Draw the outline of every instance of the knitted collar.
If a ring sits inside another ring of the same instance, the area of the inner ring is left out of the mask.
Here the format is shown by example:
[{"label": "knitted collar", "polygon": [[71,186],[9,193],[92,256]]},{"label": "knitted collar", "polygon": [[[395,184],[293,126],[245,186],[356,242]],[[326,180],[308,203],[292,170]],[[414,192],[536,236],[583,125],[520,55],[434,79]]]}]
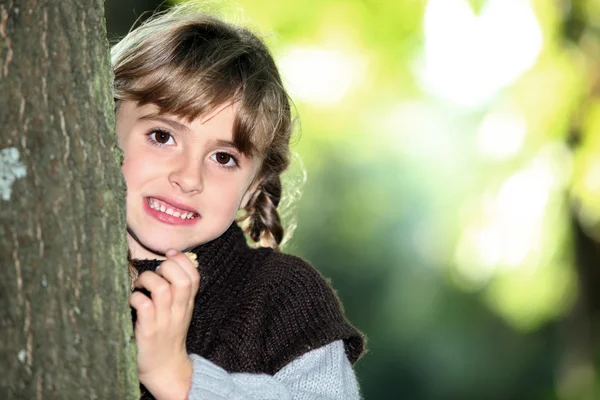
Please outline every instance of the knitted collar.
[{"label": "knitted collar", "polygon": [[[201,279],[200,284],[199,293],[206,289],[214,280],[220,279],[227,275],[230,268],[236,263],[222,261],[225,260],[231,261],[237,255],[242,256],[248,248],[244,234],[235,221],[231,226],[219,237],[209,242],[197,246],[191,250],[197,257]],[[129,262],[135,267],[139,274],[148,270],[154,271],[163,260],[144,260],[134,259]]]}]

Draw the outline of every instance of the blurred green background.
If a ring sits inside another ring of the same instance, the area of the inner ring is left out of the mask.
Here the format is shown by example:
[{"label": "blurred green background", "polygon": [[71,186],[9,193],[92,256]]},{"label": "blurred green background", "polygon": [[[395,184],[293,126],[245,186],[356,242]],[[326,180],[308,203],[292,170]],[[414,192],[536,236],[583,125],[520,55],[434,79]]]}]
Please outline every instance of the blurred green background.
[{"label": "blurred green background", "polygon": [[[236,2],[210,2],[210,7],[232,21],[246,24],[261,32],[274,52],[301,119],[293,150],[299,155],[285,180],[288,193],[301,193],[284,214],[294,215],[298,225],[285,250],[309,259],[335,286],[351,321],[368,336],[368,352],[356,367],[364,399],[465,399],[600,399],[599,352],[600,282],[600,48],[600,0],[410,0],[298,1],[240,0]],[[110,42],[125,34],[136,19],[148,16],[147,11],[170,6],[149,0],[105,0]]]}]

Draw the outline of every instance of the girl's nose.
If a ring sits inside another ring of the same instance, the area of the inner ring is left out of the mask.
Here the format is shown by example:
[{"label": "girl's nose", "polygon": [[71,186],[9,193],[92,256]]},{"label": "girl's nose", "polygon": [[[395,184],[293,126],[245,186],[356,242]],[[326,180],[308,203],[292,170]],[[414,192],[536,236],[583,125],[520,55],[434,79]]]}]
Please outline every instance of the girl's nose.
[{"label": "girl's nose", "polygon": [[203,188],[203,181],[202,170],[200,163],[185,159],[183,156],[181,162],[173,170],[170,174],[169,179],[172,185],[178,186],[183,193],[201,192]]}]

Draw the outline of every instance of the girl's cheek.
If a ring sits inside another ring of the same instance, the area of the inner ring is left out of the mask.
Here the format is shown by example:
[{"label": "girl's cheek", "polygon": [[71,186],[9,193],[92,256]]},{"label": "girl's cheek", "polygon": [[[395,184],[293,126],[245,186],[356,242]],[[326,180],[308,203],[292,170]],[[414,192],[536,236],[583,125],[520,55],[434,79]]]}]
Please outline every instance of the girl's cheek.
[{"label": "girl's cheek", "polygon": [[132,168],[131,163],[126,160],[125,159],[121,166],[121,170],[126,186],[130,183],[132,178],[134,178],[133,174],[135,174],[135,168]]}]

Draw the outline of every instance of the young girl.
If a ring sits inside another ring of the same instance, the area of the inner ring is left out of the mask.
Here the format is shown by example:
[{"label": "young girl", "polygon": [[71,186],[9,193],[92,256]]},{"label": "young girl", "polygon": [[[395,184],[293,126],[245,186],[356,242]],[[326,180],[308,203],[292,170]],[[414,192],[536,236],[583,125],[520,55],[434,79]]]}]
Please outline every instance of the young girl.
[{"label": "young girl", "polygon": [[122,169],[127,185],[127,233],[134,289],[129,301],[135,312],[135,338],[138,350],[137,363],[143,399],[359,399],[358,386],[351,366],[363,352],[363,337],[346,321],[336,295],[321,275],[303,260],[277,251],[284,234],[277,211],[281,195],[280,176],[289,164],[289,145],[292,126],[290,103],[271,55],[261,40],[247,30],[181,6],[153,18],[133,31],[112,49],[118,139],[124,154]]}]

